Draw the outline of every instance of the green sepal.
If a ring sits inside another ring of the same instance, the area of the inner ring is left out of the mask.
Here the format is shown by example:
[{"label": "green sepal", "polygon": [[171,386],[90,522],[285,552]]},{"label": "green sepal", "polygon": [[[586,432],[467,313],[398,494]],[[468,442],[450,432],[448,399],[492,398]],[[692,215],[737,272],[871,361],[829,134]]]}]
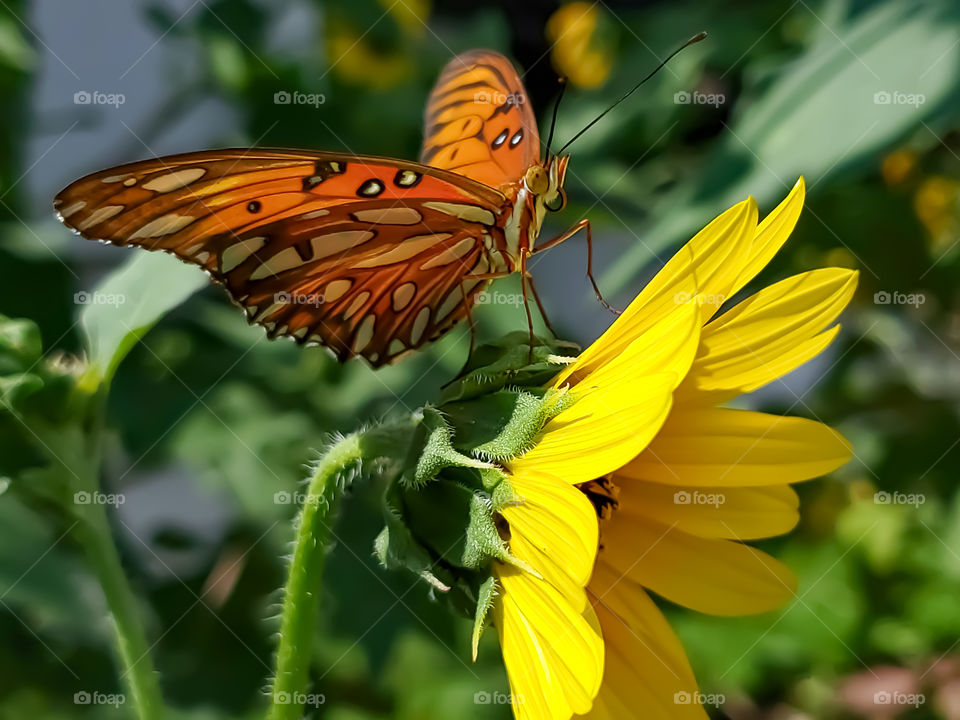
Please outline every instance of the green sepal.
[{"label": "green sepal", "polygon": [[401,515],[412,533],[431,553],[449,566],[470,570],[485,569],[492,560],[498,560],[536,574],[528,565],[513,556],[500,536],[490,495],[464,482],[454,481],[445,477],[417,490],[407,489],[402,492],[403,509]]},{"label": "green sepal", "polygon": [[505,477],[497,484],[491,488],[491,506],[494,512],[501,513],[505,508],[519,505],[523,503],[523,499],[515,490]]},{"label": "green sepal", "polygon": [[403,490],[399,485],[393,484],[388,489],[383,498],[385,526],[374,541],[374,554],[384,568],[389,570],[406,569],[419,576],[435,588],[443,592],[449,591],[450,586],[439,578],[434,571],[436,562],[427,549],[416,539],[405,521],[403,513]]},{"label": "green sepal", "polygon": [[473,453],[481,457],[497,460],[506,460],[522,454],[532,447],[536,436],[547,422],[573,403],[573,398],[566,389],[557,390],[549,389],[544,395],[539,396],[524,392],[518,393],[514,411],[500,433],[493,439],[476,447]]},{"label": "green sepal", "polygon": [[522,454],[533,446],[537,434],[546,422],[573,403],[573,396],[565,389],[549,389],[545,390],[539,389],[504,389],[483,397],[448,404],[442,407],[454,428],[457,447],[482,458],[499,461],[506,460]]},{"label": "green sepal", "polygon": [[374,552],[383,567],[388,570],[408,569],[433,587],[442,592],[449,592],[450,586],[442,581],[433,571],[433,564],[427,552],[417,543],[399,518],[394,517],[393,521],[389,520],[374,541]]},{"label": "green sepal", "polygon": [[441,398],[443,403],[469,399],[494,392],[507,387],[541,387],[562,369],[563,358],[578,354],[579,348],[575,344],[557,340],[545,341],[537,337],[531,350],[529,333],[518,331],[505,336],[497,342],[482,345],[475,349],[460,376],[445,388]]},{"label": "green sepal", "polygon": [[495,577],[491,574],[481,585],[478,593],[472,637],[472,658],[475,663],[478,656],[478,646],[490,612],[498,594],[498,588]]},{"label": "green sepal", "polygon": [[452,442],[452,430],[439,411],[435,408],[428,406],[423,409],[421,425],[422,431],[425,435],[421,452],[412,475],[406,473],[401,480],[406,487],[419,488],[434,480],[442,470],[452,467],[464,467],[476,469],[485,469],[491,467],[490,463],[462,454],[455,449]]}]

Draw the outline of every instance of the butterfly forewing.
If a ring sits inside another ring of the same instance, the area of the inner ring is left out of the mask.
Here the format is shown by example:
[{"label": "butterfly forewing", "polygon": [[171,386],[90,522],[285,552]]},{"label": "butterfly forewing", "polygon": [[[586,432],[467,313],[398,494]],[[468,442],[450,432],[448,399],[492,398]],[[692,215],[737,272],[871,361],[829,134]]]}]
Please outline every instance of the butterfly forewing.
[{"label": "butterfly forewing", "polygon": [[498,191],[451,172],[402,161],[327,153],[229,150],[186,154],[122,166],[77,180],[58,195],[54,203],[63,222],[87,238],[166,251],[202,267],[226,286],[234,301],[245,307],[250,320],[266,326],[270,334],[323,343],[343,359],[360,354],[377,366],[442,334],[464,315],[483,281],[469,276],[506,271],[494,240],[504,199]]},{"label": "butterfly forewing", "polygon": [[530,166],[540,161],[540,144],[536,121],[526,90],[512,63],[503,56],[491,51],[479,50],[461,54],[447,64],[431,93],[425,113],[424,141],[420,161],[435,167],[450,170],[492,187],[517,182]]}]

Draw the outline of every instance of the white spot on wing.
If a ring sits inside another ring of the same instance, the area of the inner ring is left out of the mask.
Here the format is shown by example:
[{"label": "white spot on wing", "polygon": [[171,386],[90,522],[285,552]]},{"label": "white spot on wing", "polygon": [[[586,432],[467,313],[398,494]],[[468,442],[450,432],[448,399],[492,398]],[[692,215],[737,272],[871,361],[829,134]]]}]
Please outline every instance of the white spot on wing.
[{"label": "white spot on wing", "polygon": [[165,193],[182,188],[202,177],[206,172],[206,168],[187,168],[178,170],[157,177],[142,185],[143,188],[154,192]]},{"label": "white spot on wing", "polygon": [[348,319],[361,309],[371,296],[370,291],[363,291],[355,298],[343,313],[343,319]]},{"label": "white spot on wing", "polygon": [[301,266],[303,262],[297,250],[293,247],[289,247],[273,255],[260,264],[250,275],[250,280],[258,280]]},{"label": "white spot on wing", "polygon": [[78,201],[60,210],[60,216],[65,219],[79,211],[83,209],[86,205],[86,201]]},{"label": "white spot on wing", "polygon": [[347,279],[338,279],[332,281],[325,286],[323,293],[323,303],[329,303],[336,301],[346,293],[352,285],[352,281]]},{"label": "white spot on wing", "polygon": [[436,320],[437,324],[453,311],[464,299],[464,292],[459,285],[449,292],[437,310]]},{"label": "white spot on wing", "polygon": [[424,206],[467,221],[476,222],[491,226],[495,225],[495,215],[489,210],[480,206],[456,203],[452,203],[435,201],[424,202]]},{"label": "white spot on wing", "polygon": [[352,213],[355,219],[360,222],[368,222],[374,224],[405,225],[411,225],[419,223],[422,219],[421,214],[416,210],[412,208],[402,207],[386,207],[388,208],[369,209],[357,211]]},{"label": "white spot on wing", "polygon": [[361,268],[371,268],[401,262],[411,258],[451,236],[451,233],[437,233],[435,234],[423,235],[407,238],[390,249],[375,256],[355,263],[354,267]]},{"label": "white spot on wing", "polygon": [[392,297],[392,305],[394,310],[399,312],[406,308],[413,299],[416,293],[417,287],[415,283],[411,282],[407,282],[397,287],[394,291]]},{"label": "white spot on wing", "polygon": [[375,314],[368,314],[362,320],[355,334],[354,340],[351,347],[353,353],[359,353],[368,346],[373,338],[374,334],[376,318]]},{"label": "white spot on wing", "polygon": [[195,221],[195,217],[174,213],[170,213],[157,218],[147,223],[138,229],[135,233],[130,236],[130,239],[147,238],[163,236],[176,233]]},{"label": "white spot on wing", "polygon": [[375,233],[370,231],[354,230],[335,232],[317,236],[311,239],[311,245],[313,253],[312,260],[318,260],[342,253],[366,242],[374,237]]},{"label": "white spot on wing", "polygon": [[420,270],[427,270],[435,267],[447,265],[456,261],[470,252],[476,245],[476,240],[472,237],[468,237],[461,240],[452,246],[446,249],[420,266]]},{"label": "white spot on wing", "polygon": [[[275,302],[267,307],[254,318],[254,322],[260,323],[276,311],[285,307],[285,303],[281,302]],[[276,322],[269,323],[275,327]]]},{"label": "white spot on wing", "polygon": [[266,238],[261,236],[240,240],[224,249],[221,255],[220,268],[222,272],[229,272],[238,266],[253,254],[257,252],[264,247]]},{"label": "white spot on wing", "polygon": [[109,219],[117,215],[124,209],[124,205],[110,205],[97,208],[90,216],[76,224],[77,229],[83,231]]},{"label": "white spot on wing", "polygon": [[418,313],[414,321],[411,333],[411,345],[414,346],[418,345],[428,325],[430,317],[430,308],[425,306]]}]

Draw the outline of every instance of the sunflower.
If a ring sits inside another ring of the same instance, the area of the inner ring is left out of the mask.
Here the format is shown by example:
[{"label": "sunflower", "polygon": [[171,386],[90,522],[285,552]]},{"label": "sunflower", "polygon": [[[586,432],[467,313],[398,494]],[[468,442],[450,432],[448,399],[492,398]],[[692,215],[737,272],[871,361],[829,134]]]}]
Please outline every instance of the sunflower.
[{"label": "sunflower", "polygon": [[498,563],[495,569],[500,592],[493,610],[517,718],[541,720],[586,715],[591,718],[707,718],[685,651],[649,593],[700,612],[728,617],[778,609],[795,595],[795,581],[787,566],[743,542],[787,533],[798,521],[798,497],[789,484],[826,474],[848,461],[852,449],[840,434],[819,422],[724,407],[731,399],[772,382],[823,351],[840,329],[832,323],[853,295],[858,273],[840,268],[819,269],[785,279],[718,313],[771,259],[791,233],[803,206],[804,188],[802,177],[783,202],[758,225],[757,206],[751,197],[718,216],[674,256],[600,339],[564,368],[551,385],[575,401],[543,427],[530,450],[504,464],[511,485],[522,500],[502,510],[511,552],[530,569]]}]

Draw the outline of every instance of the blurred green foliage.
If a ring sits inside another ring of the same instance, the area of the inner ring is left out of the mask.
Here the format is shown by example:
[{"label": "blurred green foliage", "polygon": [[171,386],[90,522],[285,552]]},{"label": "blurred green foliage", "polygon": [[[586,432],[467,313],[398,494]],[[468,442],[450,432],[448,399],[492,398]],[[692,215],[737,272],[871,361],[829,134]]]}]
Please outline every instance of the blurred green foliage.
[{"label": "blurred green foliage", "polygon": [[[960,356],[960,6],[953,2],[672,3],[598,3],[584,41],[551,47],[546,29],[557,3],[297,2],[293,22],[312,39],[302,47],[279,41],[280,10],[253,0],[202,2],[189,8],[157,0],[136,6],[151,39],[136,51],[158,54],[164,79],[155,106],[131,130],[104,113],[93,118],[115,131],[116,141],[91,170],[141,157],[202,100],[216,98],[237,115],[217,142],[333,149],[413,158],[418,150],[423,103],[440,67],[456,52],[483,45],[509,53],[528,69],[525,80],[541,119],[557,87],[549,61],[609,68],[596,87],[571,87],[561,111],[558,138],[569,138],[681,41],[702,28],[711,33],[572,147],[568,209],[544,233],[558,232],[585,215],[593,221],[602,286],[623,305],[690,232],[748,193],[769,210],[801,173],[808,179],[808,206],[795,234],[760,281],[828,264],[861,268],[861,286],[832,353],[746,402],[767,410],[816,417],[841,428],[853,442],[858,458],[833,476],[801,487],[805,519],[795,534],[765,544],[800,573],[800,597],[780,615],[733,620],[668,609],[706,691],[725,693],[728,717],[861,717],[854,682],[890,666],[907,669],[928,701],[903,717],[957,717],[960,625]],[[0,416],[0,720],[118,717],[130,709],[74,704],[74,692],[120,692],[101,593],[49,491],[56,481],[27,417],[85,449],[63,403],[69,389],[90,381],[73,357],[84,354],[111,386],[102,438],[104,491],[126,494],[112,524],[125,567],[141,598],[164,694],[186,719],[258,717],[271,661],[273,620],[295,508],[275,495],[296,490],[306,464],[330,434],[433,399],[466,359],[465,331],[376,374],[357,361],[341,367],[321,350],[268,341],[211,288],[203,276],[165,257],[132,257],[116,249],[88,247],[49,220],[49,195],[31,196],[33,165],[57,137],[35,130],[56,119],[30,104],[43,72],[71,49],[50,43],[30,3],[8,0],[0,13],[0,83],[5,103],[0,139],[0,310],[6,318],[0,333],[0,395],[26,414]],[[469,663],[470,623],[453,617],[413,577],[382,572],[371,552],[381,521],[378,501],[358,486],[344,506],[324,585],[314,681],[326,700],[316,714],[337,720],[507,717],[507,708],[475,704],[473,695],[506,688],[494,638],[484,638],[478,664]],[[584,246],[579,239],[539,258],[534,270],[558,330],[568,339],[589,343],[609,322],[583,282]],[[522,327],[522,310],[487,305],[476,312],[484,338]],[[107,265],[123,264],[99,291],[125,295],[124,305],[77,304],[75,294],[99,285]],[[276,105],[272,95],[283,89],[324,94],[322,106]],[[110,57],[110,47],[85,47],[77,35],[74,45]],[[138,342],[153,318],[171,312]]]}]

